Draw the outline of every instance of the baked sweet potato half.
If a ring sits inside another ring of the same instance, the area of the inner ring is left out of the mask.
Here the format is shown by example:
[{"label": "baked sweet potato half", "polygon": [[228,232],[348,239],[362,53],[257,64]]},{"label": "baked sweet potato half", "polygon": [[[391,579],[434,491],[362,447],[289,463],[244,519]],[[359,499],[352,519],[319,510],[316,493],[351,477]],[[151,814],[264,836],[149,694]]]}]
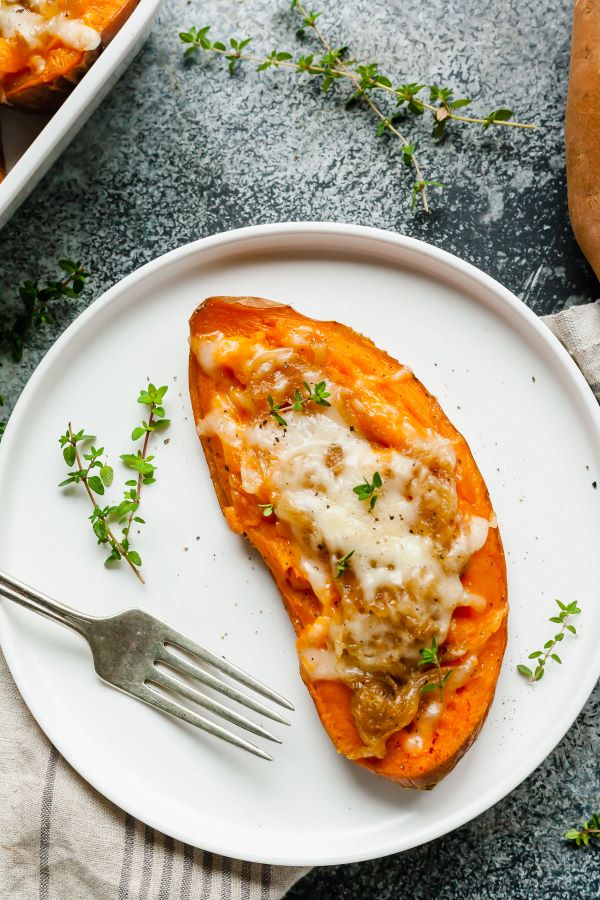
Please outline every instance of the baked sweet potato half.
[{"label": "baked sweet potato half", "polygon": [[250,540],[270,568],[296,632],[301,672],[323,724],[338,751],[355,762],[406,787],[430,788],[446,775],[475,740],[491,704],[506,643],[508,606],[505,564],[500,536],[486,486],[467,444],[428,391],[410,371],[358,333],[341,324],[311,320],[287,306],[252,297],[210,297],[191,315],[189,382],[194,415],[218,499],[230,527]]},{"label": "baked sweet potato half", "polygon": [[55,111],[117,32],[138,4],[139,0],[25,0],[13,3],[0,0],[0,102],[26,110],[47,113]]}]

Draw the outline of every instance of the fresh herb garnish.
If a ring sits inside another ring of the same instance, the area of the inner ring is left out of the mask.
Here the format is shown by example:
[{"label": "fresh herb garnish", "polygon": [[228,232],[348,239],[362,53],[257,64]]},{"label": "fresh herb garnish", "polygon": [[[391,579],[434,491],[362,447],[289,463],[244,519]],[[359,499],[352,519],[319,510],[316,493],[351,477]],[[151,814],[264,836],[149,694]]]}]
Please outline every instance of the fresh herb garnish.
[{"label": "fresh herb garnish", "polygon": [[307,392],[307,396],[304,402],[314,401],[318,405],[329,407],[332,405],[328,402],[328,398],[332,395],[327,390],[327,386],[325,380],[314,385],[314,389],[311,394],[310,385],[306,382],[302,382]]},{"label": "fresh herb garnish", "polygon": [[364,484],[360,484],[354,487],[353,491],[358,497],[359,501],[370,500],[369,509],[373,510],[379,495],[379,491],[382,486],[382,479],[380,474],[376,471],[373,476],[372,482],[368,482],[368,478],[364,477]]},{"label": "fresh herb garnish", "polygon": [[581,610],[574,601],[566,605],[557,599],[555,600],[560,610],[559,615],[550,617],[549,622],[561,625],[561,630],[544,644],[543,650],[536,650],[529,654],[528,659],[536,661],[536,667],[533,671],[526,665],[521,664],[517,666],[517,670],[532,683],[540,680],[544,676],[546,662],[550,659],[561,665],[562,661],[554,649],[557,643],[563,641],[566,631],[576,635],[576,628],[568,621],[570,616],[579,614]]},{"label": "fresh herb garnish", "polygon": [[441,667],[438,652],[438,644],[435,636],[433,636],[431,646],[422,648],[419,652],[421,658],[418,663],[419,666],[433,665],[436,669],[437,681],[425,684],[421,689],[422,694],[437,690],[442,694],[444,685],[448,680],[452,673],[452,668],[442,677]]},{"label": "fresh herb garnish", "polygon": [[271,502],[266,504],[257,504],[263,511],[262,515],[267,518],[274,514],[274,506]]},{"label": "fresh herb garnish", "polygon": [[[445,187],[440,181],[429,180],[424,177],[415,150],[416,141],[410,141],[400,129],[402,124],[411,117],[421,117],[426,112],[430,114],[433,127],[432,134],[434,141],[440,142],[450,122],[471,123],[486,129],[493,125],[532,129],[535,125],[512,121],[512,111],[504,107],[495,110],[483,117],[464,116],[460,111],[473,102],[469,97],[455,97],[450,87],[415,82],[396,84],[380,70],[377,62],[362,63],[350,58],[347,46],[333,46],[325,37],[318,22],[321,13],[307,10],[300,0],[292,0],[291,6],[302,18],[301,34],[309,29],[321,51],[295,56],[291,52],[274,50],[267,55],[255,55],[247,50],[252,38],[237,39],[232,37],[227,43],[219,40],[214,41],[209,37],[210,25],[199,28],[192,27],[178,36],[185,47],[183,57],[189,61],[202,51],[223,56],[227,62],[229,72],[232,76],[243,61],[256,64],[257,70],[283,69],[295,75],[313,77],[320,80],[323,91],[327,91],[336,83],[344,83],[352,90],[345,104],[349,108],[359,103],[365,104],[377,119],[376,132],[379,137],[391,135],[400,142],[402,161],[412,171],[413,177],[411,208],[420,200],[424,210],[428,211],[427,187]],[[385,109],[373,97],[382,94],[392,101],[391,108]]]},{"label": "fresh herb garnish", "polygon": [[134,442],[144,437],[142,448],[135,454],[123,454],[119,457],[127,467],[137,472],[137,480],[127,480],[123,499],[114,514],[119,518],[119,524],[127,523],[123,531],[123,546],[128,550],[130,530],[133,522],[145,525],[145,521],[135,514],[139,506],[142,488],[155,482],[155,473],[154,456],[147,453],[151,434],[166,427],[171,421],[165,417],[165,410],[163,405],[164,397],[168,390],[167,386],[156,387],[150,382],[146,388],[141,390],[137,402],[147,407],[149,411],[148,419],[133,429],[131,438]]},{"label": "fresh herb garnish", "polygon": [[587,821],[583,825],[580,829],[570,829],[564,834],[565,840],[574,841],[578,847],[582,845],[589,846],[590,839],[594,839],[600,843],[600,814],[595,814]]},{"label": "fresh herb garnish", "polygon": [[[125,466],[137,472],[137,479],[126,480],[123,498],[117,505],[99,506],[95,495],[103,496],[114,480],[114,470],[103,457],[105,448],[91,445],[88,452],[80,453],[80,447],[94,440],[93,436],[86,434],[84,430],[74,432],[70,422],[64,435],[59,438],[64,460],[69,467],[76,466],[58,486],[63,487],[74,484],[83,484],[93,507],[90,519],[98,544],[108,545],[110,553],[105,561],[106,565],[124,559],[143,584],[144,579],[138,569],[143,563],[138,552],[131,547],[130,534],[132,523],[145,524],[145,520],[136,514],[140,505],[142,487],[154,483],[156,468],[153,462],[154,456],[147,454],[150,434],[168,425],[170,420],[165,417],[163,400],[168,388],[164,386],[157,388],[151,383],[140,392],[137,402],[148,407],[149,417],[133,429],[132,440],[144,438],[142,446],[136,453],[127,453],[120,456]],[[121,539],[117,538],[110,523],[116,521],[121,527]]]},{"label": "fresh herb garnish", "polygon": [[282,404],[276,404],[270,394],[267,399],[268,399],[269,409],[270,415],[272,415],[277,423],[283,427],[287,427],[287,421],[281,416],[279,411],[283,408],[286,409],[294,408],[291,406],[285,406]]},{"label": "fresh herb garnish", "polygon": [[83,291],[89,274],[80,262],[63,259],[57,263],[66,275],[62,280],[48,281],[41,287],[37,281],[24,281],[19,287],[18,292],[21,308],[10,320],[6,315],[0,315],[0,351],[8,352],[15,362],[19,362],[22,357],[25,343],[31,332],[47,323],[52,317],[51,306],[61,299],[77,299]]},{"label": "fresh herb garnish", "polygon": [[354,549],[337,560],[335,564],[336,566],[336,571],[335,580],[341,577],[348,567],[349,561],[354,554]]},{"label": "fresh herb garnish", "polygon": [[[65,274],[65,278],[59,281],[48,281],[41,288],[37,281],[23,281],[17,290],[21,308],[11,316],[0,312],[0,356],[8,354],[14,362],[20,362],[23,355],[25,344],[32,331],[40,328],[51,319],[52,313],[49,307],[62,298],[75,299],[79,297],[83,290],[89,274],[80,263],[69,260],[59,260],[58,264]],[[7,424],[0,419],[0,439],[4,433]],[[0,393],[0,407],[5,405],[5,399]]]},{"label": "fresh herb garnish", "polygon": [[[112,468],[100,458],[104,452],[104,448],[96,448],[92,445],[88,453],[83,453],[83,459],[88,463],[84,467],[78,445],[93,440],[93,436],[85,434],[83,429],[74,433],[70,422],[65,433],[59,439],[65,461],[70,466],[76,464],[77,468],[69,472],[67,478],[60,483],[59,487],[82,483],[94,509],[90,517],[93,530],[99,544],[108,544],[112,551],[106,561],[125,559],[140,581],[145,582],[138,568],[141,563],[134,551],[129,550],[118,540],[109,523],[109,518],[114,507],[108,506],[103,508],[99,506],[94,494],[103,495],[106,487],[111,485],[114,474]],[[92,474],[94,469],[100,469],[99,475]]]},{"label": "fresh herb garnish", "polygon": [[295,410],[296,411],[302,411],[306,404],[313,402],[318,405],[326,407],[332,406],[327,399],[332,395],[327,390],[327,385],[325,380],[314,385],[312,389],[307,382],[303,382],[303,386],[306,392],[304,396],[299,389],[295,389],[293,399],[290,401],[286,400],[281,403],[275,403],[271,394],[267,397],[269,408],[269,414],[274,417],[275,421],[283,427],[287,427],[287,422],[280,413]]}]

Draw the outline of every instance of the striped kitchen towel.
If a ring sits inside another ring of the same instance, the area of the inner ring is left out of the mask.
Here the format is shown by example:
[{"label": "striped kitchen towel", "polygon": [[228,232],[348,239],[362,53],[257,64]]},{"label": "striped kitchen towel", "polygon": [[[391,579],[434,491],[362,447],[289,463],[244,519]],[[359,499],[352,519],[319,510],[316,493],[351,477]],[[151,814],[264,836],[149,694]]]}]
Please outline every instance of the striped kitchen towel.
[{"label": "striped kitchen towel", "polygon": [[308,869],[254,864],[213,855],[174,840],[135,820],[93,790],[60,756],[36,724],[20,696],[0,652],[0,897],[12,900],[214,900],[277,900]]},{"label": "striped kitchen towel", "polygon": [[[99,795],[63,760],[47,740],[25,707],[0,653],[0,711],[2,726],[0,733],[0,896],[17,900],[215,900],[274,900],[281,897],[308,869],[254,864],[225,858],[187,846],[157,832],[129,816]],[[600,400],[600,301],[545,318],[546,324],[567,347]]]},{"label": "striped kitchen towel", "polygon": [[543,317],[545,323],[567,349],[583,373],[598,400],[600,401],[600,299],[596,302],[572,307],[560,313]]}]

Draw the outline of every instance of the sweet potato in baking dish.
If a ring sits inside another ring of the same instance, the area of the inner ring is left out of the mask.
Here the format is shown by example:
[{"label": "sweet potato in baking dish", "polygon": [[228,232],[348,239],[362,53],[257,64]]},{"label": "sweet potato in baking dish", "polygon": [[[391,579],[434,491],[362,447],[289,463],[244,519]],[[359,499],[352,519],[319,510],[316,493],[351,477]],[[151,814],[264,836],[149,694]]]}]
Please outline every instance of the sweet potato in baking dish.
[{"label": "sweet potato in baking dish", "polygon": [[219,502],[230,527],[250,540],[270,568],[296,632],[301,672],[323,724],[338,751],[355,762],[406,787],[430,788],[448,773],[477,737],[492,701],[506,643],[508,606],[505,564],[500,536],[486,486],[464,438],[455,430],[436,401],[410,371],[358,333],[341,324],[311,320],[287,306],[252,297],[210,297],[191,315],[189,381],[194,415]]},{"label": "sweet potato in baking dish", "polygon": [[137,5],[140,0],[25,0],[18,2],[0,1],[0,102],[34,112],[53,112],[86,72],[104,47],[115,35]]}]

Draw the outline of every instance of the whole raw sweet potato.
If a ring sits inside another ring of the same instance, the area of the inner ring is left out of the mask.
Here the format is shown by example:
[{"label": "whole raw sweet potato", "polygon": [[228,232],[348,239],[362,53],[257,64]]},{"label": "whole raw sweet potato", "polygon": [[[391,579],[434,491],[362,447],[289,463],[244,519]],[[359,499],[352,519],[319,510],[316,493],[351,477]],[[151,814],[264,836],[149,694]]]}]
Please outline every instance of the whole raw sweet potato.
[{"label": "whole raw sweet potato", "polygon": [[576,0],[573,15],[571,62],[567,104],[565,134],[569,213],[574,233],[581,248],[597,275],[600,279],[600,98],[598,92],[598,79],[600,71],[600,0]]}]

